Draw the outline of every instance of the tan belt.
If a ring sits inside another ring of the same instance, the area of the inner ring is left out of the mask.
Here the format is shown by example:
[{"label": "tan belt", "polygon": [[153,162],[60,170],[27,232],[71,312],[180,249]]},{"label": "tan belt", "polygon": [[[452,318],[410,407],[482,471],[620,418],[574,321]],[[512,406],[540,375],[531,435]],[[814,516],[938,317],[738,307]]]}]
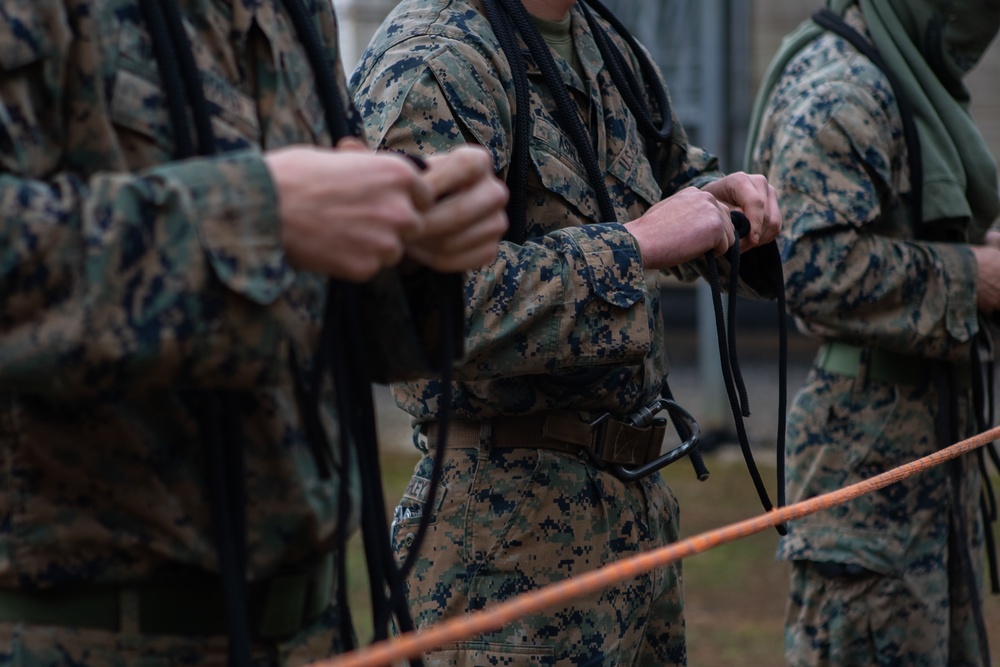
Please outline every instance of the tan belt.
[{"label": "tan belt", "polygon": [[[493,448],[522,448],[550,450],[589,457],[601,463],[628,466],[644,465],[659,457],[666,428],[665,420],[657,420],[648,427],[636,427],[611,417],[592,422],[583,421],[576,412],[568,411],[553,411],[517,417],[496,417],[490,420],[488,430],[483,428],[484,422],[454,422],[449,426],[447,441],[448,447],[463,448],[477,448],[484,434],[489,434],[489,445]],[[422,431],[430,439],[432,451],[439,431],[437,422],[423,424]]]}]

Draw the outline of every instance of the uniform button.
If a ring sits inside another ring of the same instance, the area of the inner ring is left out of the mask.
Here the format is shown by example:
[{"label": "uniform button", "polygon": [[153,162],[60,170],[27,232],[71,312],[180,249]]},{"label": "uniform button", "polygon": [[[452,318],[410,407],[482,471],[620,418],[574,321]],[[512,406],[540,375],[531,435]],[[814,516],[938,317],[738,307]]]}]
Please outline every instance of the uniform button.
[{"label": "uniform button", "polygon": [[404,546],[409,547],[414,543],[415,539],[415,535],[412,533],[408,533],[404,539]]}]

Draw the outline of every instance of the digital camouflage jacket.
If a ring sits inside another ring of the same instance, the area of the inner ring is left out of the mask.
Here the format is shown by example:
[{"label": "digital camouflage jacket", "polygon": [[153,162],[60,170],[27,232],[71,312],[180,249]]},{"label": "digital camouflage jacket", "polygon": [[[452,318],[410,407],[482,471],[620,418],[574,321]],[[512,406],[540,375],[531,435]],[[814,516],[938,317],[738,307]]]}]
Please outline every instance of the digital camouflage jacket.
[{"label": "digital camouflage jacket", "polygon": [[[917,367],[935,360],[969,364],[971,340],[978,330],[976,299],[976,261],[968,245],[918,240],[907,203],[910,189],[902,121],[891,86],[882,72],[866,57],[829,32],[808,45],[789,63],[770,98],[751,165],[776,185],[785,225],[781,236],[788,308],[804,332],[820,338],[912,356]],[[852,378],[815,368],[794,402],[788,421],[788,501],[793,502],[838,489],[928,454],[951,442],[939,442],[935,422],[941,403],[931,381],[915,386]],[[831,510],[792,523],[779,548],[779,558],[854,563],[884,574],[897,573],[908,567],[944,567],[949,528],[947,467],[942,466]],[[972,459],[962,462],[962,510],[971,541],[981,540],[978,468]],[[971,394],[955,391],[955,422],[963,438],[973,433]],[[860,13],[853,9],[845,17],[857,31],[866,30]]]},{"label": "digital camouflage jacket", "polygon": [[[657,397],[667,370],[660,293],[663,274],[644,270],[635,240],[620,224],[641,216],[651,205],[687,186],[700,186],[720,177],[716,159],[688,142],[680,121],[675,117],[673,136],[662,152],[659,182],[654,177],[634,117],[613,84],[579,8],[571,9],[573,37],[586,80],[582,80],[568,63],[554,55],[562,77],[583,111],[616,213],[617,221],[598,220],[598,204],[574,145],[555,117],[554,101],[526,47],[523,51],[531,86],[531,161],[528,178],[527,243],[502,243],[498,258],[467,280],[467,360],[456,369],[454,409],[457,419],[472,420],[566,408],[597,414],[622,414]],[[505,176],[511,157],[515,97],[510,68],[480,4],[474,0],[404,1],[394,10],[367,51],[351,82],[371,142],[387,148],[424,155],[446,150],[464,142],[480,144],[491,152],[497,173]],[[440,387],[430,381],[394,386],[398,404],[421,422],[436,418]],[[697,262],[674,271],[682,279],[695,279],[704,268]],[[615,46],[628,55],[626,45],[614,34]],[[633,72],[640,69],[629,53]]]},{"label": "digital camouflage jacket", "polygon": [[[181,4],[217,142],[218,156],[171,162],[174,140],[151,40],[136,0],[2,0],[0,10],[0,387],[0,587],[44,586],[81,581],[133,581],[170,564],[216,570],[207,487],[206,443],[193,416],[206,391],[235,390],[246,460],[249,575],[253,580],[329,549],[337,530],[339,468],[322,480],[306,441],[291,379],[291,350],[306,365],[315,346],[326,279],[294,271],[282,257],[275,191],[261,152],[294,143],[330,144],[307,58],[278,0],[198,0]],[[364,317],[374,357],[391,359],[394,377],[425,376],[435,320],[436,279],[422,274],[407,282],[411,299],[394,274],[385,274],[364,289]],[[347,101],[337,50],[335,17],[328,2],[312,2],[312,11]],[[331,409],[326,430],[337,440]]]}]

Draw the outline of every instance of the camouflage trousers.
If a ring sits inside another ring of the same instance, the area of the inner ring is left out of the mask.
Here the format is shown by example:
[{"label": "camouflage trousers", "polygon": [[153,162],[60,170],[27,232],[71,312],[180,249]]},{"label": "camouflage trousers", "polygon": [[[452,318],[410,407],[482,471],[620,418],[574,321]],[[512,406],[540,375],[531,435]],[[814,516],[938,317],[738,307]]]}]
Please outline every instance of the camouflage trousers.
[{"label": "camouflage trousers", "polygon": [[[495,449],[482,445],[477,449],[450,449],[445,456],[443,482],[428,535],[407,585],[411,608],[418,628],[474,611],[678,539],[678,509],[676,500],[659,474],[627,484],[571,455],[532,449]],[[678,563],[510,624],[500,630],[447,646],[427,656],[427,664],[432,667],[650,665],[686,665],[681,568]],[[391,530],[397,558],[404,559],[417,527],[433,463],[427,455],[416,466],[415,475],[396,511]]]},{"label": "camouflage trousers", "polygon": [[[0,623],[0,667],[58,667],[70,665],[76,667],[228,667],[228,642],[225,636],[203,637],[186,637],[138,634],[125,631],[113,632],[102,630],[14,623]],[[332,605],[325,613],[295,637],[285,642],[254,645],[253,658],[254,667],[297,667],[328,658],[343,651],[339,629],[339,615]]]},{"label": "camouflage trousers", "polygon": [[[793,562],[785,630],[786,657],[788,666],[832,666],[969,667],[982,665],[973,605],[969,592],[969,579],[981,598],[984,532],[980,514],[981,478],[976,456],[968,455],[896,482],[885,488],[789,524],[789,533],[779,543],[778,558]],[[789,503],[855,484],[939,450],[944,444],[936,434],[939,397],[933,382],[913,386],[856,379],[814,368],[793,404],[788,418],[787,481]],[[966,389],[949,398],[958,405],[954,416],[957,433],[970,435],[973,413],[971,392]],[[858,574],[836,575],[829,563],[841,563],[856,568]]]},{"label": "camouflage trousers", "polygon": [[793,561],[785,629],[785,654],[788,667],[983,667],[976,628],[963,577],[949,576],[946,569],[915,568],[900,575],[885,575],[866,570],[860,573],[831,576],[822,572],[820,565],[809,561]]}]

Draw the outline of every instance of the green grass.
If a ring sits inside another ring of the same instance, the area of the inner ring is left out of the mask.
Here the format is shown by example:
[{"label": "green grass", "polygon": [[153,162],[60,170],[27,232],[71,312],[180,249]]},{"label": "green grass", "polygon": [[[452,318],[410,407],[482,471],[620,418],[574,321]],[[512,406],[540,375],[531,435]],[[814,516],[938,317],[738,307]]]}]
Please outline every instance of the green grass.
[{"label": "green grass", "polygon": [[[773,560],[778,537],[775,530],[768,530],[685,560],[684,567],[689,663],[693,667],[725,667],[741,665],[760,667],[778,667],[783,664],[782,645],[782,628],[787,580],[787,565]],[[686,537],[759,514],[761,507],[741,457],[734,448],[724,448],[721,453],[705,457],[712,476],[707,482],[697,482],[690,466],[684,461],[667,468],[666,477],[681,503],[681,537]],[[366,643],[371,637],[370,607],[359,537],[351,539],[351,601],[360,640]],[[393,507],[409,479],[417,453],[383,455],[383,474],[388,506]],[[986,598],[987,625],[990,629],[994,667],[1000,667],[1000,596],[992,595]],[[774,473],[773,461],[760,459],[758,463],[765,480],[773,487]],[[1000,490],[1000,478],[993,483]]]}]

